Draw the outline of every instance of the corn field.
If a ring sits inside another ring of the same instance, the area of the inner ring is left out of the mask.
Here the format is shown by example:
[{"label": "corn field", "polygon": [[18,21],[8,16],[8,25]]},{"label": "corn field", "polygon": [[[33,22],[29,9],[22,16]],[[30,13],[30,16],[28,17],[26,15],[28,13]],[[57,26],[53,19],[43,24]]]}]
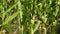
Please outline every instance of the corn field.
[{"label": "corn field", "polygon": [[0,0],[0,34],[60,34],[60,0]]}]

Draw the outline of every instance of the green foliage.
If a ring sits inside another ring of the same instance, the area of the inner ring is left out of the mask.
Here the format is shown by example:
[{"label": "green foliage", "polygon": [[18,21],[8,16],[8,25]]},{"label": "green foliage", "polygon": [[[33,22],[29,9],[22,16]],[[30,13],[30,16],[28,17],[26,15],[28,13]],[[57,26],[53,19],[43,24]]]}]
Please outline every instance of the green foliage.
[{"label": "green foliage", "polygon": [[[56,28],[60,21],[60,1],[59,3],[60,0],[0,0],[0,34],[3,34],[1,33],[6,34],[15,34],[16,31],[16,34],[57,34],[56,29]],[[1,32],[4,30],[6,30],[6,32]],[[16,29],[15,27],[16,25]]]}]

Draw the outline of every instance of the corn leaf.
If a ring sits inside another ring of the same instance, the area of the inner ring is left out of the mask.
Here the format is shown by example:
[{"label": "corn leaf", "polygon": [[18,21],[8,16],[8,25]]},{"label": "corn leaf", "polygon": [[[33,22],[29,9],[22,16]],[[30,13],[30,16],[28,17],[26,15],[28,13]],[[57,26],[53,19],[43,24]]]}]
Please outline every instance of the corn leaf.
[{"label": "corn leaf", "polygon": [[10,18],[6,18],[4,23],[2,24],[5,25],[9,23],[9,21],[10,21],[14,19],[19,13],[19,11],[16,12],[12,15],[8,17]]}]

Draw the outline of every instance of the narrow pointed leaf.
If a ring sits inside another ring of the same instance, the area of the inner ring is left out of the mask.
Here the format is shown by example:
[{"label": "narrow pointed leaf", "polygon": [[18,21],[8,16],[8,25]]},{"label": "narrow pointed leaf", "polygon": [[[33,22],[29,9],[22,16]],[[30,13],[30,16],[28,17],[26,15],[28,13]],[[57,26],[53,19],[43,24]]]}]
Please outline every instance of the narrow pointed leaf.
[{"label": "narrow pointed leaf", "polygon": [[9,21],[10,21],[14,19],[19,13],[19,11],[16,12],[8,18],[6,18],[4,23],[2,24],[5,25],[9,23]]}]

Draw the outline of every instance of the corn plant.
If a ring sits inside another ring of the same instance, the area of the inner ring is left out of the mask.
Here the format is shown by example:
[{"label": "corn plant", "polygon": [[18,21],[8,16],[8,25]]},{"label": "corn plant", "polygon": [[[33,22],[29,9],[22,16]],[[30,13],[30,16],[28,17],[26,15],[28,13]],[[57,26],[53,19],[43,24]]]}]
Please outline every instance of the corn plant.
[{"label": "corn plant", "polygon": [[59,28],[60,24],[60,0],[0,0],[0,34],[58,34],[60,30],[59,31],[60,26]]}]

